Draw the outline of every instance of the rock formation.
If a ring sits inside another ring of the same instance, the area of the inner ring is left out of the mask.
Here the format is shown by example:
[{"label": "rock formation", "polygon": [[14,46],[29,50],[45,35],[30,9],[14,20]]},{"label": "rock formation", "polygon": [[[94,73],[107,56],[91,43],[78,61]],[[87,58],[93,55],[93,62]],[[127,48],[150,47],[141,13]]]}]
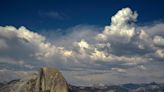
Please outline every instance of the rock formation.
[{"label": "rock formation", "polygon": [[45,68],[41,68],[38,74],[29,75],[31,76],[21,80],[16,80],[9,83],[5,85],[0,88],[0,92],[68,92],[68,86],[66,81],[60,72],[56,69],[52,68],[48,68],[44,67]]}]

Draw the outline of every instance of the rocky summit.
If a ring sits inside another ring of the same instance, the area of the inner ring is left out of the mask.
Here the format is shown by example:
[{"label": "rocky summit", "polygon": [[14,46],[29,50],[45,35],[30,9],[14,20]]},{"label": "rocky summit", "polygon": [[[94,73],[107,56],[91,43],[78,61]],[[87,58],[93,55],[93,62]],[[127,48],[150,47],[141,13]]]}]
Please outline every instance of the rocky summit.
[{"label": "rocky summit", "polygon": [[57,69],[44,67],[40,69],[38,74],[34,74],[29,76],[29,77],[19,80],[15,80],[8,83],[0,87],[0,92],[68,92],[68,86],[66,81],[62,75]]}]

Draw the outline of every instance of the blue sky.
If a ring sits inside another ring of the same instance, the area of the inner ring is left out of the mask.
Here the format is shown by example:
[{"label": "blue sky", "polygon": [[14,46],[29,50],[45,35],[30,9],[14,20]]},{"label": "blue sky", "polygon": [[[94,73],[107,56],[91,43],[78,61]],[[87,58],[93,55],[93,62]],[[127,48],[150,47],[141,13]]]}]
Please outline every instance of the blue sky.
[{"label": "blue sky", "polygon": [[75,85],[83,85],[106,84],[139,83],[151,82],[153,81],[163,83],[164,81],[164,61],[164,15],[163,11],[164,7],[164,1],[160,0],[122,0],[75,0],[43,0],[2,0],[0,4],[0,76],[0,81],[9,81],[13,79],[21,78],[32,72],[36,72],[40,68],[45,66],[58,68],[62,72],[68,83]]},{"label": "blue sky", "polygon": [[13,25],[18,27],[21,26],[25,26],[30,29],[38,31],[38,30],[43,29],[49,29],[66,28],[81,24],[86,24],[93,25],[104,26],[110,23],[110,17],[114,15],[116,11],[124,7],[129,7],[133,10],[135,10],[140,14],[138,18],[139,21],[136,23],[141,23],[141,24],[150,22],[155,21],[163,21],[164,17],[164,13],[162,12],[164,8],[164,1],[160,0],[140,1],[142,0],[89,0],[40,0],[2,0],[0,6],[0,16],[1,14],[0,21],[0,25]]}]

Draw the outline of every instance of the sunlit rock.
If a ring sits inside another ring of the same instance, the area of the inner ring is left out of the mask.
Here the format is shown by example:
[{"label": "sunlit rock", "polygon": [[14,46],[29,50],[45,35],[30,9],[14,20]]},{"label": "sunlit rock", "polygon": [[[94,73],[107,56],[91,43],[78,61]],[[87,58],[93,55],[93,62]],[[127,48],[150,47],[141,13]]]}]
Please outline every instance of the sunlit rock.
[{"label": "sunlit rock", "polygon": [[45,68],[41,68],[38,74],[35,74],[31,75],[28,77],[24,79],[20,80],[16,80],[11,82],[0,88],[0,92],[68,92],[68,88],[67,83],[63,76],[62,75],[57,69],[44,67]]}]

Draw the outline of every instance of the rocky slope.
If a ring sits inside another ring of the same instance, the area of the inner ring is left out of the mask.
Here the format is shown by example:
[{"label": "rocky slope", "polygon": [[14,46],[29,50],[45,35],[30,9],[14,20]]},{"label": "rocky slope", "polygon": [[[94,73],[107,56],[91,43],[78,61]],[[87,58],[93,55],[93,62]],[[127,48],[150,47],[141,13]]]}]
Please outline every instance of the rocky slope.
[{"label": "rocky slope", "polygon": [[0,92],[68,92],[68,86],[66,81],[62,75],[57,69],[49,68],[43,67],[45,68],[41,68],[38,74],[35,74],[31,75],[28,77],[24,79],[20,80],[15,80],[10,82],[4,85],[2,84],[1,83]]}]

